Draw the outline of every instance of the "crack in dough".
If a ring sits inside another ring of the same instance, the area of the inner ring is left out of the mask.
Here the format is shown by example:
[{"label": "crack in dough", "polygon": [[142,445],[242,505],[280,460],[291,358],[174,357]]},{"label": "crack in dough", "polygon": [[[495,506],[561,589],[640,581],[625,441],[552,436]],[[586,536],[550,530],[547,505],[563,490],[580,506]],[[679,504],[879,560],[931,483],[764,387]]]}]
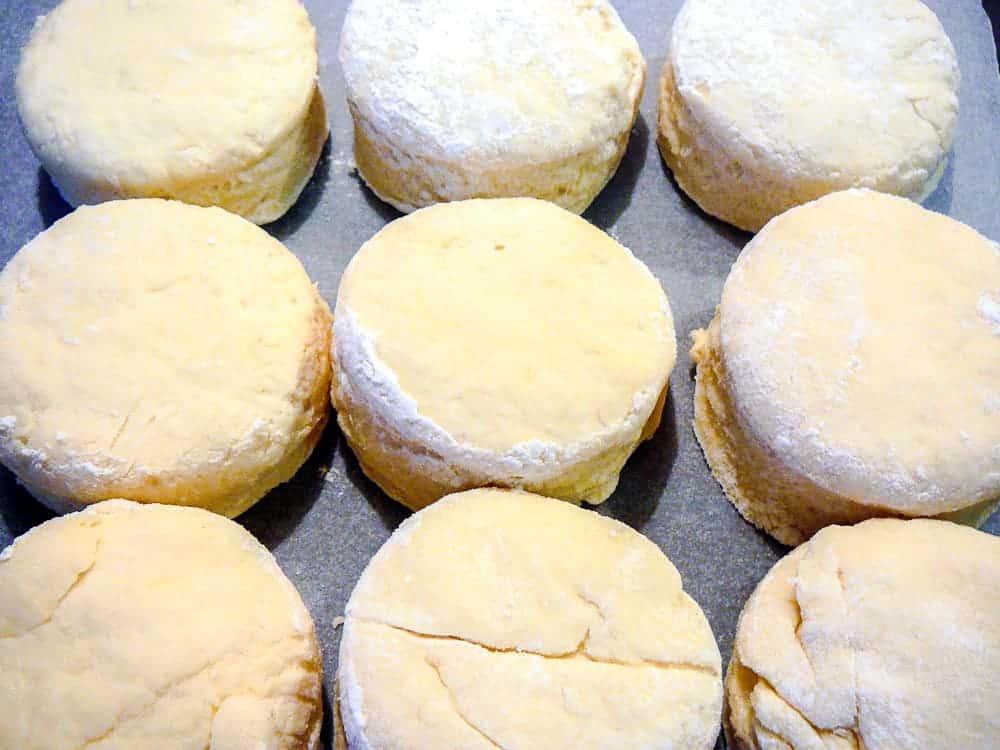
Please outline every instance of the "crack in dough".
[{"label": "crack in dough", "polygon": [[688,662],[673,662],[645,659],[635,662],[628,662],[596,657],[586,652],[585,647],[589,637],[589,629],[580,644],[574,650],[555,653],[546,653],[534,650],[519,648],[501,648],[459,636],[432,634],[416,631],[397,625],[368,618],[352,617],[355,622],[384,627],[402,633],[419,640],[454,642],[472,646],[496,654],[517,654],[535,656],[547,660],[556,660],[579,659],[599,664],[629,668],[648,667],[662,669],[678,669],[698,672],[717,677],[721,672],[710,667]]},{"label": "crack in dough", "polygon": [[467,726],[479,735],[492,746],[498,750],[504,750],[504,748],[468,718],[460,708],[454,693],[445,680],[437,663],[428,657],[424,661],[434,672],[443,688],[448,695],[452,704],[455,713]]}]

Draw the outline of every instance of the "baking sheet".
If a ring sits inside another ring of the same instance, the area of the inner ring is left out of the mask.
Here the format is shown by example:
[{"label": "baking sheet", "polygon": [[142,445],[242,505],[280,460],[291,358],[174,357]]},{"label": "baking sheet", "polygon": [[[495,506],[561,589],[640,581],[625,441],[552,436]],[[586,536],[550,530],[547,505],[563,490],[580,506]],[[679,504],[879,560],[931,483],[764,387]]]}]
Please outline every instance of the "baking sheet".
[{"label": "baking sheet", "polygon": [[[727,662],[739,613],[756,582],[787,550],[741,520],[710,475],[692,432],[693,369],[687,354],[688,332],[709,322],[729,268],[749,235],[703,215],[674,185],[655,147],[657,77],[665,56],[667,34],[681,0],[616,0],[625,25],[637,36],[648,64],[647,85],[639,117],[620,170],[584,216],[632,249],[663,283],[673,308],[680,349],[661,428],[627,463],[616,493],[598,510],[643,532],[659,545],[680,570],[686,589],[705,610]],[[238,520],[271,549],[312,612],[323,647],[326,675],[324,747],[332,747],[332,699],[340,632],[333,626],[365,564],[408,513],[365,478],[335,425],[331,424],[310,460],[289,483],[277,489]],[[332,307],[340,275],[355,249],[399,213],[367,191],[353,169],[350,120],[344,100],[344,85],[335,54],[346,1],[305,0],[319,36],[322,84],[330,117],[331,136],[316,173],[295,208],[267,229],[296,253]],[[940,187],[925,205],[969,224],[995,241],[1000,239],[1000,80],[991,26],[983,7],[974,0],[925,0],[939,16],[957,49],[962,74],[961,109],[954,153]],[[55,0],[8,2],[0,15],[0,134],[3,158],[0,179],[0,260],[3,264],[29,239],[69,211],[30,152],[17,120],[13,83],[16,61],[36,16],[56,5]],[[52,515],[17,486],[11,474],[0,468],[0,547]],[[994,514],[984,529],[1000,536],[1000,514]],[[1000,18],[1000,2],[985,0],[989,11]]]}]

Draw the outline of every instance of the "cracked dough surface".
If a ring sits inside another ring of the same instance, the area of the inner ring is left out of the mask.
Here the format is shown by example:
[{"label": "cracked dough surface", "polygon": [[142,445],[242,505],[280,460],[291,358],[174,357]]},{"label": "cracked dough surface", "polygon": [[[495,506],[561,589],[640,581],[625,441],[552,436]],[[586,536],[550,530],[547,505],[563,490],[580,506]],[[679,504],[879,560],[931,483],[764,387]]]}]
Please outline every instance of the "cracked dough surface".
[{"label": "cracked dough surface", "polygon": [[492,0],[488,3],[446,0],[401,3],[388,0],[353,0],[344,22],[339,51],[355,126],[355,157],[361,175],[380,197],[405,212],[437,202],[482,197],[535,196],[579,213],[586,208],[616,170],[636,118],[645,75],[645,63],[637,43],[607,0]]},{"label": "cracked dough surface", "polygon": [[249,222],[217,208],[203,208],[159,200],[129,200],[79,208],[28,243],[0,273],[0,445],[0,458],[40,501],[61,512],[109,498],[199,506],[234,516],[292,475],[312,451],[328,415],[330,313],[298,260],[283,245]]},{"label": "cracked dough surface", "polygon": [[726,281],[716,319],[707,332],[698,330],[692,354],[699,367],[696,427],[710,465],[741,512],[787,544],[797,544],[826,524],[852,522],[876,515],[969,514],[969,521],[982,522],[1000,496],[1000,246],[965,225],[903,199],[872,191],[849,190],[827,196],[777,217],[744,249]]},{"label": "cracked dough surface", "polygon": [[316,84],[318,62],[314,28],[298,0],[65,0],[38,21],[22,54],[17,76],[18,107],[30,144],[64,197],[73,205],[136,197],[169,197],[201,205],[219,205],[260,224],[276,219],[294,202],[312,172],[327,134],[325,109]]},{"label": "cracked dough surface", "polygon": [[659,133],[660,149],[684,190],[709,213],[751,231],[757,231],[768,219],[794,206],[847,187],[866,187],[921,200],[932,192],[941,176],[957,122],[959,74],[954,50],[936,15],[918,0],[688,0],[675,20],[661,86]]},{"label": "cracked dough surface", "polygon": [[996,675],[1000,669],[1000,538],[944,521],[876,519],[851,527],[828,527],[781,560],[762,581],[742,611],[726,685],[726,729],[730,747],[740,750],[979,750],[1000,745],[1000,720],[995,713],[1000,697]]},{"label": "cracked dough surface", "polygon": [[710,628],[698,605],[684,592],[676,570],[654,544],[621,523],[542,496],[484,488],[450,496],[406,520],[368,565],[348,603],[339,667],[340,708],[351,750],[459,748],[683,748],[689,750],[714,746],[721,707],[720,656]]},{"label": "cracked dough surface", "polygon": [[321,715],[321,658],[311,616],[269,552],[237,524],[204,510],[112,500],[45,523],[21,536],[0,557],[0,746],[22,750],[98,750],[148,747],[160,750],[318,750]]},{"label": "cracked dough surface", "polygon": [[613,491],[623,464],[641,440],[653,435],[676,352],[672,314],[660,283],[630,251],[579,217],[544,201],[522,198],[462,201],[430,207],[389,224],[358,251],[342,277],[335,310],[333,399],[342,429],[368,475],[399,501],[417,509],[448,493],[485,485],[514,486],[573,501],[601,502]]}]

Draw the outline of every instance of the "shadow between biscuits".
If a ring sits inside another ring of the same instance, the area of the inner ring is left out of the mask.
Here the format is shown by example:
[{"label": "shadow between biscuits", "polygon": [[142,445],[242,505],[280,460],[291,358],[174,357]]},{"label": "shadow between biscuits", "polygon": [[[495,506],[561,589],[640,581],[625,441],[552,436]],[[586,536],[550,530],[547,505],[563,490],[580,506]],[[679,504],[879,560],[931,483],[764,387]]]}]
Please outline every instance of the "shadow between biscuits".
[{"label": "shadow between biscuits", "polygon": [[[4,467],[0,467],[0,495],[4,500],[0,505],[0,516],[12,537],[11,541],[44,522],[53,518],[56,514],[36,500],[17,481],[15,475]],[[0,549],[8,545],[0,543]]]},{"label": "shadow between biscuits", "polygon": [[39,167],[37,171],[37,184],[36,193],[37,207],[46,228],[73,211],[73,207],[66,202],[44,168]]},{"label": "shadow between biscuits", "polygon": [[673,469],[678,454],[678,440],[673,386],[667,392],[660,424],[651,438],[640,445],[626,463],[622,471],[617,488],[608,500],[596,507],[599,512],[640,531],[653,514]]},{"label": "shadow between biscuits", "polygon": [[290,480],[272,490],[256,504],[235,519],[260,541],[263,545],[272,550],[293,533],[305,515],[320,496],[326,483],[326,472],[334,459],[338,444],[342,442],[340,431],[333,414],[311,455]]},{"label": "shadow between biscuits", "polygon": [[628,144],[624,155],[614,175],[582,215],[584,219],[605,231],[611,228],[631,202],[632,196],[640,174],[647,158],[649,142],[649,129],[644,117],[640,112],[630,133]]},{"label": "shadow between biscuits", "polygon": [[332,147],[332,134],[329,134],[325,142],[313,172],[295,203],[280,217],[274,221],[264,225],[265,229],[279,241],[283,241],[296,232],[311,215],[322,197],[325,187],[329,181],[330,163],[330,158]]}]

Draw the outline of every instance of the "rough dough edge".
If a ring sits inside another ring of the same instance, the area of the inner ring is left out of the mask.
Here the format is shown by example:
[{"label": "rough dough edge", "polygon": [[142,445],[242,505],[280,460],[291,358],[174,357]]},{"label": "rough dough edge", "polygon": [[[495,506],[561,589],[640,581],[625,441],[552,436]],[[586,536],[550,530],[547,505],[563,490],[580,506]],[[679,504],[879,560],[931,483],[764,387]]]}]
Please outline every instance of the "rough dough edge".
[{"label": "rough dough edge", "polygon": [[[601,504],[614,492],[625,464],[641,443],[652,438],[659,426],[669,389],[670,368],[655,401],[641,410],[650,409],[637,432],[630,428],[627,420],[608,435],[597,435],[607,445],[594,447],[591,440],[579,454],[557,465],[548,464],[529,479],[529,465],[517,466],[522,477],[505,481],[500,475],[511,476],[509,456],[518,448],[503,454],[457,443],[447,431],[422,414],[417,416],[432,435],[456,445],[457,451],[438,452],[419,437],[413,438],[399,430],[400,419],[369,411],[363,402],[372,394],[356,395],[365,389],[350,385],[352,378],[337,353],[337,338],[335,334],[331,346],[332,378],[330,392],[340,428],[363,473],[390,497],[412,510],[419,510],[449,494],[484,487],[521,490],[576,503]],[[372,346],[364,358],[374,373],[385,373],[383,386],[393,388],[397,400],[413,400],[396,385],[394,372],[377,356]],[[354,313],[341,310],[339,317],[341,324]],[[551,452],[564,453],[561,446],[546,444]],[[488,467],[472,465],[484,463],[484,457],[494,465]],[[360,333],[368,333],[357,323]]]},{"label": "rough dough edge", "polygon": [[69,162],[61,166],[41,154],[29,136],[28,143],[50,177],[60,196],[71,206],[92,205],[114,200],[142,198],[163,198],[200,206],[217,206],[259,225],[269,223],[281,217],[295,204],[314,173],[329,134],[325,103],[318,85],[314,85],[312,95],[301,114],[263,156],[233,171],[208,174],[199,179],[191,179],[175,186],[161,187],[150,185],[128,186],[107,182],[100,184],[75,176]]},{"label": "rough dough edge", "polygon": [[668,51],[659,82],[657,129],[657,146],[662,158],[685,194],[705,213],[748,232],[756,233],[771,219],[790,209],[834,192],[855,187],[869,187],[922,203],[936,190],[946,170],[950,148],[943,151],[935,167],[918,190],[909,194],[884,189],[880,176],[870,177],[870,186],[858,180],[800,179],[777,173],[761,164],[756,168],[746,168],[742,160],[708,130],[702,127],[677,87],[671,55]]},{"label": "rough dough edge", "polygon": [[[260,564],[288,594],[299,611],[293,614],[293,623],[296,615],[304,614],[308,624],[306,638],[311,647],[311,663],[314,667],[317,692],[316,700],[312,704],[311,726],[304,750],[320,750],[321,734],[325,712],[322,698],[323,690],[324,664],[321,645],[318,638],[314,620],[299,591],[282,569],[273,553],[258,540],[250,531],[228,518],[221,522],[234,524],[243,539],[249,538],[253,542],[245,547],[245,551],[256,556]],[[94,516],[106,515],[117,511],[130,512],[153,505],[173,510],[182,508],[208,514],[207,521],[214,523],[219,521],[211,511],[193,506],[177,506],[166,504],[146,504],[119,498],[112,498],[82,508],[40,523],[13,539],[7,547],[0,550],[0,563],[11,558],[20,542],[31,535],[36,534],[46,525],[69,523],[72,516],[79,515]]]},{"label": "rough dough edge", "polygon": [[[231,469],[221,473],[200,467],[195,483],[191,485],[191,475],[183,473],[140,471],[146,479],[138,483],[122,481],[143,467],[136,466],[124,472],[112,468],[113,477],[102,476],[87,486],[69,486],[64,481],[67,472],[49,468],[46,456],[39,462],[36,450],[25,448],[15,441],[0,443],[0,456],[17,481],[39,502],[60,515],[86,510],[90,506],[113,499],[120,499],[143,504],[161,504],[204,509],[232,519],[253,506],[274,488],[290,480],[310,457],[320,439],[329,419],[331,368],[330,359],[332,328],[329,307],[315,286],[311,284],[314,301],[307,344],[303,351],[293,398],[299,405],[299,412],[282,459],[271,467],[253,467],[265,469],[243,480],[243,490],[234,487],[227,493],[212,492],[214,484],[233,476]],[[171,502],[170,497],[176,490],[180,484],[186,494],[196,495],[197,502],[186,496],[184,502]],[[206,479],[210,482],[208,488],[200,490]]]},{"label": "rough dough edge", "polygon": [[[637,68],[628,85],[631,116],[627,126],[604,140],[562,158],[543,160],[533,157],[523,157],[506,165],[478,164],[468,158],[450,159],[443,155],[420,153],[397,144],[390,134],[382,133],[362,112],[349,86],[347,92],[347,101],[353,124],[355,161],[359,175],[368,187],[379,199],[406,214],[437,203],[479,198],[532,197],[552,202],[576,214],[583,213],[614,176],[626,152],[631,132],[638,118],[646,81],[647,66],[637,42],[621,20],[614,8],[607,4],[615,24],[633,42]],[[343,65],[345,51],[341,40],[340,56]],[[610,146],[612,150],[610,157],[603,156]]]},{"label": "rough dough edge", "polygon": [[[708,330],[700,329],[692,332],[691,358],[696,364],[693,429],[711,472],[729,500],[744,519],[783,544],[794,547],[806,541],[822,528],[837,524],[854,524],[869,518],[910,518],[900,512],[872,505],[864,505],[823,489],[802,476],[781,465],[773,455],[750,438],[742,428],[723,385],[725,378],[716,368],[720,366],[721,357],[714,344],[718,341],[719,315],[717,310]],[[915,516],[949,521],[975,527],[985,522],[1000,505],[999,498],[931,516]],[[768,497],[761,496],[752,482],[740,480],[742,476],[773,490]],[[739,454],[746,454],[746,460],[740,461]]]}]

